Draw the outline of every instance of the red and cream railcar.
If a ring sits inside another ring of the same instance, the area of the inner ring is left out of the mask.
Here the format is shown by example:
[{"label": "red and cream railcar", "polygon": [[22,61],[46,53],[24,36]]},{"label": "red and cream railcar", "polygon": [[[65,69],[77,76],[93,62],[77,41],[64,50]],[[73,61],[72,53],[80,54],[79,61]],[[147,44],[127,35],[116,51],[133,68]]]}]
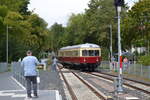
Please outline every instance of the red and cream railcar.
[{"label": "red and cream railcar", "polygon": [[[63,64],[67,64],[72,65],[74,66],[79,68],[91,70],[95,70],[95,67],[96,69],[99,64],[100,66],[101,60],[101,50],[100,46],[99,46],[95,44],[86,43],[86,44],[75,45],[73,46],[69,46],[61,48],[58,52],[58,57],[59,61]],[[77,66],[74,65],[79,65]]]}]

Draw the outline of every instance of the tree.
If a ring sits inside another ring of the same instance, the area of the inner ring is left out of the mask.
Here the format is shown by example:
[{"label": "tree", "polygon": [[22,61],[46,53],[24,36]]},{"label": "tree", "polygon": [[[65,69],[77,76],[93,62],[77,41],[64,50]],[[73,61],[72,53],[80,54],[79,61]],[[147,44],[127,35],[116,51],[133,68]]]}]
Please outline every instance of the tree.
[{"label": "tree", "polygon": [[9,10],[16,12],[19,12],[23,14],[29,14],[28,7],[27,9],[29,2],[29,0],[0,0],[0,5],[3,6],[8,6],[6,7],[10,9]]},{"label": "tree", "polygon": [[89,9],[87,9],[85,14],[86,14],[87,23],[88,27],[87,29],[89,29],[88,32],[88,38],[92,37],[91,38],[91,40],[95,40],[94,44],[95,43],[100,44],[102,46],[107,47],[109,43],[107,42],[109,42],[108,33],[108,27],[110,24],[114,24],[112,25],[115,26],[114,22],[113,19],[114,21],[115,12],[115,8],[113,4],[113,1],[111,0],[91,0],[89,4],[88,3]]},{"label": "tree", "polygon": [[[140,0],[139,2],[135,3],[135,5],[131,8],[132,9],[128,11],[128,16],[124,19],[124,23],[123,25],[124,29],[124,33],[123,36],[124,34],[123,40],[126,41],[126,46],[128,45],[131,44],[135,46],[144,46],[148,45],[148,42],[146,44],[146,40],[147,41],[149,41],[150,35],[149,31],[150,29],[150,19],[149,21],[150,17],[149,18],[150,14],[150,1],[148,0]],[[131,49],[131,45],[130,46]]]},{"label": "tree", "polygon": [[[72,14],[70,18],[69,19],[67,27],[68,39],[68,41],[70,41],[69,45],[70,43],[70,45],[83,43],[87,42],[85,41],[86,33],[87,33],[86,30],[87,27],[85,22],[86,20],[85,19],[85,15],[83,14],[76,14],[78,15]],[[75,37],[77,38],[74,38]]]},{"label": "tree", "polygon": [[64,39],[62,38],[64,33],[64,26],[63,28],[62,24],[54,23],[49,30],[50,32],[49,36],[51,48],[52,51],[57,51],[63,44],[62,40]]},{"label": "tree", "polygon": [[40,53],[38,52],[44,50],[47,44],[46,43],[46,39],[48,34],[47,23],[41,18],[38,15],[30,13],[30,12],[27,7],[29,3],[29,0],[1,0],[0,3],[0,50],[0,61],[6,61],[6,29],[8,25],[8,27],[12,27],[10,30],[10,28],[8,29],[9,33],[8,41],[9,43],[9,61],[15,61],[19,59],[21,56],[21,58],[26,55],[25,54],[26,50],[30,49],[31,50],[37,55]]}]

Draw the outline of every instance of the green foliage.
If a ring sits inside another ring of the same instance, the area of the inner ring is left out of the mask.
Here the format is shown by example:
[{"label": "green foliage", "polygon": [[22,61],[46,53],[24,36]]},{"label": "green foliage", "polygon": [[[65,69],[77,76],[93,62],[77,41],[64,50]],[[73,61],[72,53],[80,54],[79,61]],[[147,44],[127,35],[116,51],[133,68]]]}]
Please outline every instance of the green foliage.
[{"label": "green foliage", "polygon": [[68,35],[69,39],[68,37],[68,41],[69,43],[69,40],[71,45],[76,44],[78,44],[83,43],[88,41],[85,41],[85,38],[87,34],[85,33],[87,33],[86,30],[87,27],[85,22],[86,20],[85,19],[85,15],[83,14],[76,14],[78,15],[72,14],[70,18],[69,19],[67,27],[67,31]]},{"label": "green foliage", "polygon": [[1,11],[0,15],[1,17],[5,17],[7,14],[8,10],[6,6],[0,6],[0,13]]},{"label": "green foliage", "polygon": [[138,61],[139,63],[145,65],[146,66],[150,66],[150,55],[146,56],[141,56]]},{"label": "green foliage", "polygon": [[149,43],[144,41],[149,41],[150,39],[150,19],[149,21],[150,17],[149,18],[150,14],[150,1],[148,0],[140,0],[139,2],[135,3],[135,5],[130,9],[132,10],[129,10],[127,14],[128,16],[124,19],[124,23],[122,24],[123,30],[123,39],[124,43],[123,44],[127,49],[131,48],[131,45],[138,46],[140,47],[148,45],[148,44]]},{"label": "green foliage", "polygon": [[30,0],[0,0],[0,62],[5,61],[6,61],[6,35],[7,25],[8,27],[8,42],[9,46],[8,50],[9,56],[9,61],[16,61],[20,58],[24,57],[25,55],[26,50],[30,49],[31,50],[32,50],[34,55],[38,56],[39,52],[40,51],[45,50],[46,40],[48,34],[47,23],[41,18],[37,15],[35,14],[31,14],[27,7],[28,7],[29,1]]},{"label": "green foliage", "polygon": [[64,27],[60,24],[56,23],[54,24],[53,24],[49,30],[50,30],[49,37],[48,35],[49,40],[49,44],[51,45],[50,49],[51,47],[51,51],[57,51],[61,46],[62,48],[63,42],[63,41]]},{"label": "green foliage", "polygon": [[3,34],[5,26],[4,28],[4,22],[3,22],[5,17],[7,16],[8,10],[6,6],[0,6],[0,35]]},{"label": "green foliage", "polygon": [[5,6],[7,6],[8,9],[15,12],[25,13],[28,12],[27,9],[28,11],[27,6],[29,4],[29,0],[0,0],[0,5]]},{"label": "green foliage", "polygon": [[88,35],[87,39],[94,40],[90,42],[99,43],[100,43],[101,46],[107,47],[109,43],[109,42],[108,38],[109,39],[108,35],[109,33],[108,28],[110,24],[114,24],[112,25],[115,26],[115,24],[113,20],[115,16],[115,8],[113,4],[113,1],[109,0],[91,0],[89,4],[88,3],[89,9],[86,9],[86,13],[84,14],[86,14],[87,24],[88,29],[87,34]]},{"label": "green foliage", "polygon": [[103,62],[104,61],[109,60],[109,49],[102,47],[101,50],[101,54]]}]

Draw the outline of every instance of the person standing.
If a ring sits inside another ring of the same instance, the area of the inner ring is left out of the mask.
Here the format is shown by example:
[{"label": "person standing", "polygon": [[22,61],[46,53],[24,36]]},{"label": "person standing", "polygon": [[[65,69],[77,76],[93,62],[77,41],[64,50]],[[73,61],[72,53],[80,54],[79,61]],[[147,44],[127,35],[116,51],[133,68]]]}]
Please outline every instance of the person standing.
[{"label": "person standing", "polygon": [[26,80],[26,84],[27,96],[28,98],[32,98],[31,93],[33,88],[34,97],[37,98],[38,98],[37,89],[37,71],[36,66],[40,64],[39,63],[38,59],[34,56],[32,56],[32,53],[29,49],[26,54],[27,54],[27,56],[23,58],[22,62],[21,63],[22,67],[23,65],[24,71],[24,75]]},{"label": "person standing", "polygon": [[52,71],[56,72],[54,71],[56,71],[57,63],[58,59],[57,61],[56,57],[53,56],[52,59]]},{"label": "person standing", "polygon": [[126,56],[123,60],[124,66],[123,70],[124,68],[124,70],[128,68],[128,60]]}]

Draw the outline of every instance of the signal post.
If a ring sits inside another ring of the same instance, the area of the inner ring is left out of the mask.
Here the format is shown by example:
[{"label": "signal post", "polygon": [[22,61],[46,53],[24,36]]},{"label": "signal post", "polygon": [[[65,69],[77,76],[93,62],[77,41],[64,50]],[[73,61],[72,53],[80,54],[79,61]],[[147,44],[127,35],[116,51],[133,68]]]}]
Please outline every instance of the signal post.
[{"label": "signal post", "polygon": [[118,61],[119,71],[117,81],[116,79],[117,83],[116,82],[117,86],[116,84],[117,88],[117,92],[119,93],[122,93],[123,91],[123,85],[122,70],[122,59],[121,48],[121,44],[120,29],[120,18],[121,20],[120,16],[121,10],[121,6],[125,5],[124,4],[124,0],[114,0],[115,6],[117,11],[118,25]]}]

